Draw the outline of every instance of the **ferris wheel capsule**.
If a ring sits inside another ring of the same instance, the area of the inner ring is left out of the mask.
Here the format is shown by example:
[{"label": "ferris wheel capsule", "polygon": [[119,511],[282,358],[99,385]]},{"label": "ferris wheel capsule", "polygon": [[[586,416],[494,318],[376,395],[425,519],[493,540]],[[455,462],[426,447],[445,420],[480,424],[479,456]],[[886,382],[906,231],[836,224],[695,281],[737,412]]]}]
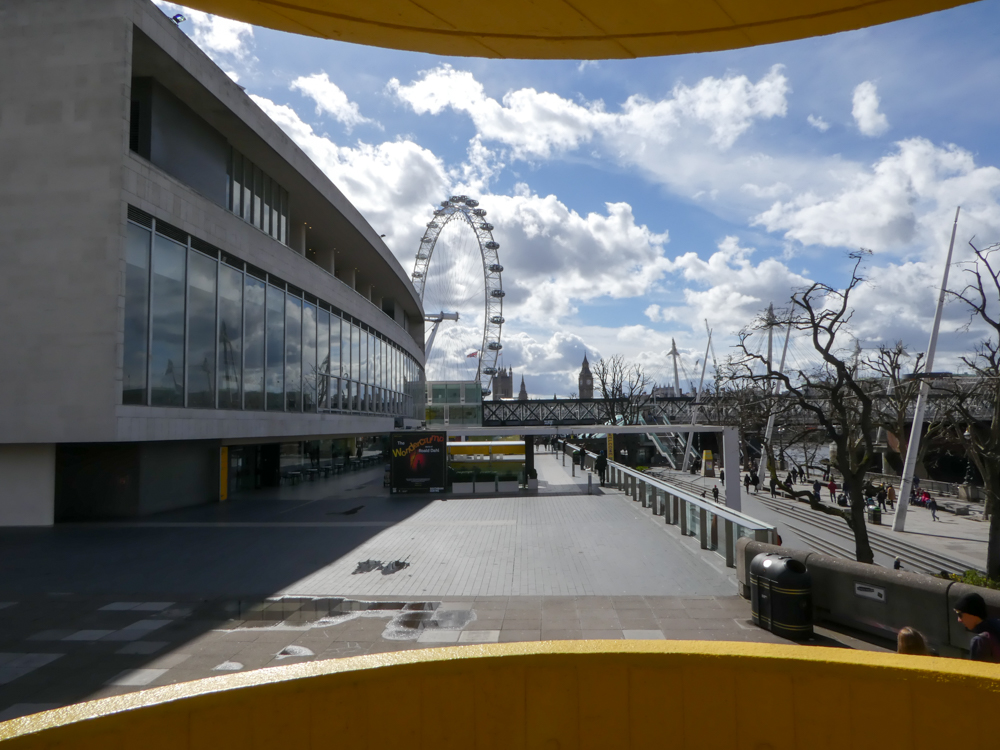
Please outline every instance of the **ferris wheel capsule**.
[{"label": "ferris wheel capsule", "polygon": [[483,209],[479,208],[476,208],[472,211],[473,215],[481,218],[486,216],[487,212]]},{"label": "ferris wheel capsule", "polygon": [[503,267],[500,263],[491,264],[488,268],[490,272],[495,273],[500,273],[503,271]]},{"label": "ferris wheel capsule", "polygon": [[490,317],[490,322],[495,325],[502,325],[505,321],[504,317],[498,315]]},{"label": "ferris wheel capsule", "polygon": [[502,348],[502,344],[497,341],[492,341],[488,343],[487,348],[492,351],[500,351]]},{"label": "ferris wheel capsule", "polygon": [[474,199],[467,199],[464,204],[468,206],[468,207],[473,208],[477,207],[479,205],[479,201]]},{"label": "ferris wheel capsule", "polygon": [[495,250],[499,249],[499,243],[493,241],[489,241],[485,243],[484,247],[491,250]]},{"label": "ferris wheel capsule", "polygon": [[486,231],[491,231],[494,229],[494,225],[484,222],[480,224],[479,223],[479,228]]}]

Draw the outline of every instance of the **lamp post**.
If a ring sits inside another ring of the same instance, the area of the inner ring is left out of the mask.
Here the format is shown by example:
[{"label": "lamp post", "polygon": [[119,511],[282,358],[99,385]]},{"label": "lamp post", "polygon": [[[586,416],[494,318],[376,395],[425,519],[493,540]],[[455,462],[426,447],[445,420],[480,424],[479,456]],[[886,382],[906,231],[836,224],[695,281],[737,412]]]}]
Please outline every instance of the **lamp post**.
[{"label": "lamp post", "polygon": [[905,523],[916,460],[919,451],[925,408],[930,388],[927,382],[929,376],[941,376],[931,372],[933,364],[939,330],[947,288],[947,284],[960,210],[960,206],[956,212],[932,329],[925,361],[926,371],[920,379],[920,385],[901,480],[899,501],[893,524],[893,531],[900,532],[905,531]]}]

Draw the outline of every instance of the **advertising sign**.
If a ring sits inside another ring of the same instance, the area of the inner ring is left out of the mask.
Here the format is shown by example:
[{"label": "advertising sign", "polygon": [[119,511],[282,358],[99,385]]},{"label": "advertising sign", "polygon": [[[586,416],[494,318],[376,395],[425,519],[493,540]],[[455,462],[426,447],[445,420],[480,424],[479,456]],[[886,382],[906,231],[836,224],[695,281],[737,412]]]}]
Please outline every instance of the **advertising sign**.
[{"label": "advertising sign", "polygon": [[391,434],[390,441],[391,450],[390,477],[391,493],[409,493],[444,492],[447,461],[447,432],[398,432]]}]

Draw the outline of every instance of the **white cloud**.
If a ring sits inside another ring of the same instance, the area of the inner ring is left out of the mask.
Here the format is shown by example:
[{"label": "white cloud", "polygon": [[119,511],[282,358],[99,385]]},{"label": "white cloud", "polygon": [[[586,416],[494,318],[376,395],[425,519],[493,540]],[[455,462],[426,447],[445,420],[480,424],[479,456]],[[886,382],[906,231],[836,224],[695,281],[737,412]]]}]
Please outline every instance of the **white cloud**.
[{"label": "white cloud", "polygon": [[606,140],[611,150],[617,154],[629,142],[628,152],[648,142],[671,143],[684,129],[708,127],[708,142],[721,150],[727,150],[756,120],[784,116],[787,110],[788,81],[777,64],[755,84],[744,75],[722,78],[706,77],[691,87],[679,84],[673,89],[671,97],[656,101],[640,96],[630,96],[617,113],[608,113],[601,101],[579,104],[553,93],[527,88],[510,91],[499,101],[486,95],[484,87],[470,73],[444,65],[424,73],[420,79],[406,86],[393,78],[387,88],[419,114],[439,114],[447,108],[466,113],[472,120],[481,138],[500,142],[511,148],[514,159],[549,158],[556,154],[573,150],[599,136]]},{"label": "white cloud", "polygon": [[754,248],[741,247],[736,236],[726,236],[718,245],[718,249],[706,261],[693,252],[679,256],[670,263],[670,270],[680,274],[690,285],[684,292],[685,306],[658,310],[659,319],[665,321],[682,321],[696,327],[695,321],[708,320],[711,326],[724,335],[737,330],[751,321],[755,315],[772,303],[780,305],[788,300],[793,290],[809,284],[810,280],[792,271],[776,258],[766,258],[754,266],[750,256],[755,252]]},{"label": "white cloud", "polygon": [[807,117],[807,123],[821,132],[825,132],[830,128],[830,124],[825,121],[821,116],[815,116],[811,114]]},{"label": "white cloud", "polygon": [[263,97],[251,96],[253,100],[286,132],[327,175],[380,233],[386,234],[386,242],[405,268],[409,268],[431,206],[447,193],[450,180],[443,162],[433,153],[408,140],[389,141],[374,145],[359,142],[353,147],[342,147],[316,132],[289,106],[277,104]]},{"label": "white cloud", "polygon": [[198,46],[217,62],[229,56],[243,62],[250,55],[254,34],[253,27],[249,24],[195,10],[179,4],[157,0],[156,4],[168,15],[172,16],[179,12],[192,23],[192,38]]},{"label": "white cloud", "polygon": [[325,71],[308,76],[302,76],[295,79],[290,85],[291,89],[300,91],[315,102],[317,115],[327,113],[346,126],[349,132],[356,125],[373,122],[360,114],[358,104],[350,101],[344,91],[331,81]]},{"label": "white cloud", "polygon": [[911,251],[933,247],[937,253],[943,235],[949,230],[955,206],[963,205],[963,231],[992,237],[1000,235],[1000,170],[994,167],[977,167],[972,154],[953,145],[938,147],[922,137],[897,142],[895,152],[883,157],[869,170],[859,172],[843,186],[828,192],[804,192],[788,202],[776,202],[752,221],[772,232],[784,230],[784,237],[804,244],[834,247],[866,247],[874,250]]},{"label": "white cloud", "polygon": [[879,111],[880,102],[875,84],[869,80],[860,84],[854,89],[853,98],[852,114],[861,133],[870,137],[875,137],[883,134],[889,127],[888,117]]}]

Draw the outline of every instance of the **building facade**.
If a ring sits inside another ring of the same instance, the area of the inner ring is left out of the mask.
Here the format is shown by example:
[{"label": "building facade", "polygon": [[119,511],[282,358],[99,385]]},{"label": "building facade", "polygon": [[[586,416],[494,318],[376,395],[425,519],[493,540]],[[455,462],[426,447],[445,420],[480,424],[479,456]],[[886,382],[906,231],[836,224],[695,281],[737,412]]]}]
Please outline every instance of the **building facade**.
[{"label": "building facade", "polygon": [[582,365],[581,371],[578,377],[578,398],[583,399],[591,399],[594,397],[593,378],[586,355],[585,356]]},{"label": "building facade", "polygon": [[0,212],[8,229],[0,243],[0,296],[2,307],[0,381],[0,525],[32,525],[72,519],[128,517],[224,498],[233,490],[276,483],[293,464],[332,459],[360,436],[383,434],[424,417],[423,311],[408,276],[376,233],[342,194],[236,84],[148,0],[103,0],[85,3],[9,0],[0,6],[0,62],[20,75],[0,78],[0,159],[7,177],[0,186]]},{"label": "building facade", "polygon": [[492,400],[497,401],[506,398],[513,398],[513,380],[512,367],[505,369],[501,367],[496,375],[494,375],[492,383]]}]

